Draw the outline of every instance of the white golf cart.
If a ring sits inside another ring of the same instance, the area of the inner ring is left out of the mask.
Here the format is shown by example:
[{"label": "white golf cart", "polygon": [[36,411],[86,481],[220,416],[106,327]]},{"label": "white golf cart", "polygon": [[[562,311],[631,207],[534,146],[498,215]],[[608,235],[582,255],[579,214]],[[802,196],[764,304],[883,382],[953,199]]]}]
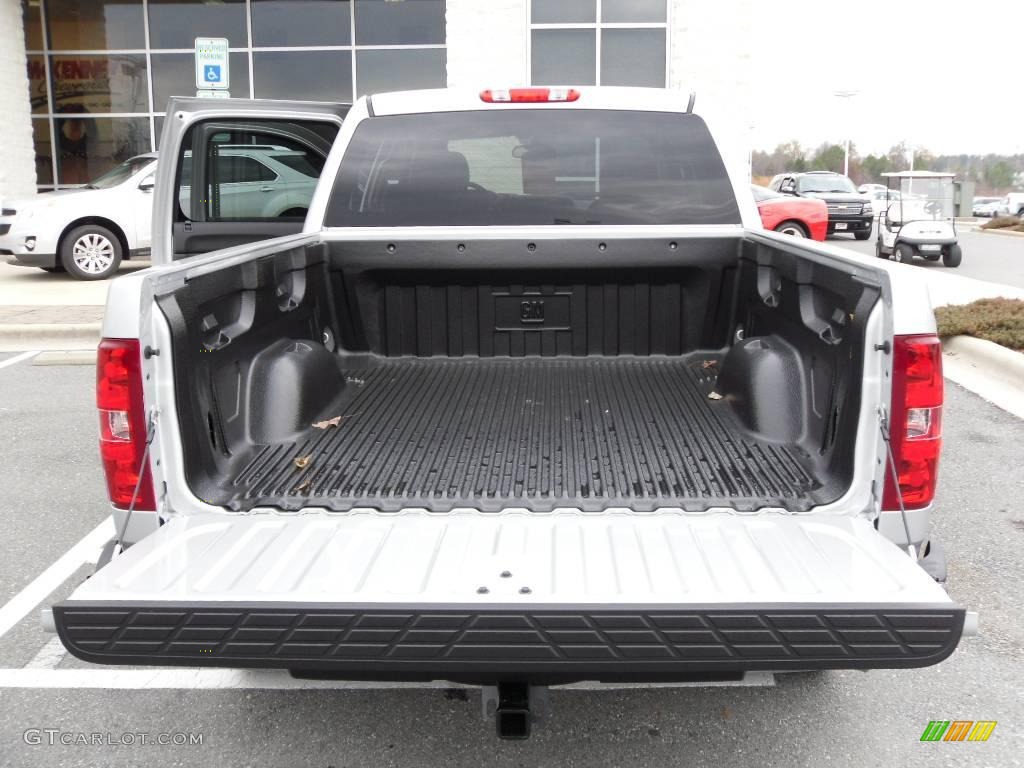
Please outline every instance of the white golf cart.
[{"label": "white golf cart", "polygon": [[876,256],[900,262],[909,262],[916,255],[931,261],[937,261],[941,258],[946,267],[957,267],[961,263],[962,252],[958,242],[954,213],[953,173],[927,171],[906,171],[881,174],[887,181],[886,203],[880,222],[876,244]]}]

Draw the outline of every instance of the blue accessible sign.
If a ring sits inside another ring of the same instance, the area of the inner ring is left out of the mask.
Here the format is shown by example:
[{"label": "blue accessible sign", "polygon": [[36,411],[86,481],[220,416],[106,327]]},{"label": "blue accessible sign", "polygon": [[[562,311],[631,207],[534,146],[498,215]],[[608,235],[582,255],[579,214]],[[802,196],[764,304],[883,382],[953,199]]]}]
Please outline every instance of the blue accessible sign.
[{"label": "blue accessible sign", "polygon": [[227,90],[229,86],[229,49],[228,40],[224,38],[195,38],[196,88],[206,90]]}]

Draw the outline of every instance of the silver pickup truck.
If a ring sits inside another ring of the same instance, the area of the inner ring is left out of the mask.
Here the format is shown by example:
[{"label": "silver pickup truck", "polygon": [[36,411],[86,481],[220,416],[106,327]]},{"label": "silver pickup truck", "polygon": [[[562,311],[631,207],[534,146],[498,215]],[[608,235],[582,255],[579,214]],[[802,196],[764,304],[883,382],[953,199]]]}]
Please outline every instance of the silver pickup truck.
[{"label": "silver pickup truck", "polygon": [[[730,171],[708,126],[680,92],[620,88],[534,89],[384,93],[347,105],[181,99],[172,102],[165,122],[154,204],[153,268],[112,282],[98,363],[101,452],[119,535],[95,574],[52,609],[56,629],[70,653],[92,663],[284,669],[300,677],[483,685],[501,737],[526,737],[543,687],[586,681],[600,684],[725,682],[758,672],[923,667],[947,659],[976,620],[945,593],[942,547],[928,535],[941,443],[943,393],[940,348],[926,290],[902,267],[762,230],[745,176]],[[319,182],[301,219],[262,216],[258,190],[274,182],[220,147],[277,146]],[[253,208],[221,208],[221,185],[253,184]]]}]

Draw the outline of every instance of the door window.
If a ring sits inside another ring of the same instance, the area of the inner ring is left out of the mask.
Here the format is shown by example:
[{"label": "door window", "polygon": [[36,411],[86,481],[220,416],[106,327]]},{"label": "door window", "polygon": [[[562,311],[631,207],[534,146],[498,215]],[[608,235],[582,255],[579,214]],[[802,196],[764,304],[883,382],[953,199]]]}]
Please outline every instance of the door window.
[{"label": "door window", "polygon": [[259,182],[276,181],[278,176],[264,164],[244,154],[236,154],[236,152],[245,152],[251,150],[229,150],[227,154],[221,154],[216,157],[217,167],[213,177],[223,185]]},{"label": "door window", "polygon": [[[177,199],[172,226],[174,259],[300,232],[329,152],[339,128],[339,121],[328,119],[308,121],[249,119],[242,115],[212,119],[194,124],[182,138],[175,175]],[[339,108],[338,118],[344,115],[344,108]]]},{"label": "door window", "polygon": [[[329,149],[329,142],[322,137],[320,127],[315,130],[296,124],[280,122],[214,131],[203,138],[196,135],[188,137],[183,146],[179,179],[179,212],[184,220],[212,222],[218,221],[304,219]],[[203,159],[206,192],[195,202],[192,197],[197,151]]]}]

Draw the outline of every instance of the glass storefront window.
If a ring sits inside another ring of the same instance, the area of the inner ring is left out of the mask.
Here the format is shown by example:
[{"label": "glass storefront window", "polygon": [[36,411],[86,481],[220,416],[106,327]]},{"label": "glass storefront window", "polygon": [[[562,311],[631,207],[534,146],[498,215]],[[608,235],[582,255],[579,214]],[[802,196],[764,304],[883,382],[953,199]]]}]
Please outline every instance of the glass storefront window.
[{"label": "glass storefront window", "polygon": [[299,2],[292,0],[252,0],[253,46],[328,46],[349,45],[351,41],[351,12],[349,0],[303,0]]},{"label": "glass storefront window", "polygon": [[220,0],[216,2],[206,2],[202,0],[148,0],[149,15],[150,43],[152,48],[172,48],[193,49],[196,36],[228,38],[230,47],[245,47],[247,43],[246,18],[246,5],[244,0]]},{"label": "glass storefront window", "polygon": [[[345,102],[365,93],[446,85],[445,0],[17,0],[22,10],[28,55],[27,65],[37,158],[37,179],[41,188],[82,185],[129,156],[158,148],[168,98],[196,94],[192,49],[196,35],[228,38],[230,48],[231,96]],[[597,8],[597,0],[567,0],[567,7]]]},{"label": "glass storefront window", "polygon": [[[153,108],[155,112],[163,112],[166,108],[168,100],[171,96],[196,96],[194,54],[153,52],[151,56],[151,61],[153,84]],[[249,98],[248,55],[243,52],[229,53],[230,86],[230,96],[240,98]]]},{"label": "glass storefront window", "polygon": [[51,55],[50,64],[53,93],[53,107],[55,113],[118,113],[149,112],[148,86],[146,56],[139,54],[112,54],[105,56],[81,55]]},{"label": "glass storefront window", "polygon": [[602,0],[602,22],[666,22],[666,0]]},{"label": "glass storefront window", "polygon": [[317,101],[346,102],[352,100],[352,68],[350,51],[302,51],[274,52],[256,51],[253,58],[254,92],[257,98],[312,100]]},{"label": "glass storefront window", "polygon": [[149,118],[96,118],[77,115],[59,116],[55,119],[58,184],[84,184],[121,162],[150,149]]},{"label": "glass storefront window", "polygon": [[24,25],[26,49],[38,51],[43,50],[43,45],[42,27],[40,9],[40,0],[22,0],[23,21]]},{"label": "glass storefront window", "polygon": [[30,101],[31,109],[33,114],[47,114],[49,110],[47,81],[45,69],[45,56],[28,55],[27,60],[27,72],[29,81]]},{"label": "glass storefront window", "polygon": [[666,71],[665,50],[665,30],[659,29],[602,29],[601,61],[602,85],[664,87]]},{"label": "glass storefront window", "polygon": [[398,3],[391,0],[355,0],[355,45],[410,45],[443,44],[445,40],[445,0],[404,0]]},{"label": "glass storefront window", "polygon": [[595,0],[532,0],[531,13],[533,23],[593,23],[596,19],[596,9]]},{"label": "glass storefront window", "polygon": [[417,50],[362,50],[356,52],[357,79],[359,95],[388,91],[444,87],[446,76],[446,51],[442,49],[421,49]]},{"label": "glass storefront window", "polygon": [[142,3],[119,0],[46,0],[50,50],[90,50],[141,49],[145,47],[144,21]]},{"label": "glass storefront window", "polygon": [[53,185],[52,147],[49,118],[32,119],[33,134],[35,151],[35,168],[38,185]]},{"label": "glass storefront window", "polygon": [[532,84],[537,85],[596,85],[595,61],[596,53],[596,32],[592,29],[542,29],[532,31]]},{"label": "glass storefront window", "polygon": [[597,85],[665,87],[667,79],[667,46],[668,12],[667,0],[592,0],[532,0],[530,7],[530,60],[531,82],[536,85]]}]

